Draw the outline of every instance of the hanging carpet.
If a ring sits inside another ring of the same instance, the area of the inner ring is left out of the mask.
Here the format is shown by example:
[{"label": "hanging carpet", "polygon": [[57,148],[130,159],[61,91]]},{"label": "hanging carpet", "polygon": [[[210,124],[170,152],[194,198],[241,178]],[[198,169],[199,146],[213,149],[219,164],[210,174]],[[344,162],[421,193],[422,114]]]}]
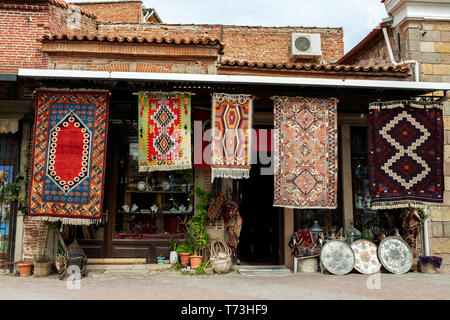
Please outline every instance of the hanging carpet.
[{"label": "hanging carpet", "polygon": [[369,142],[369,153],[368,161],[372,209],[401,208],[411,207],[422,208],[430,206],[440,206],[443,201],[444,182],[443,165],[443,129],[442,104],[431,102],[403,101],[379,102],[370,104],[370,110],[368,122]]},{"label": "hanging carpet", "polygon": [[138,130],[139,140],[139,146],[138,159],[140,172],[149,171],[164,171],[190,169],[192,165],[191,156],[191,93],[169,92],[140,92],[138,95],[138,108],[139,126]]},{"label": "hanging carpet", "polygon": [[109,92],[87,91],[72,92],[54,91],[49,90],[36,92],[36,98],[33,157],[29,215],[43,220],[56,221],[61,221],[65,224],[83,225],[101,222],[102,215],[103,186],[107,135]]},{"label": "hanging carpet", "polygon": [[211,158],[212,178],[231,178],[236,179],[249,178],[249,174],[251,166],[252,122],[252,100],[251,95],[214,93],[212,100],[212,139],[211,150],[212,154]]},{"label": "hanging carpet", "polygon": [[329,209],[336,208],[337,204],[337,103],[337,99],[291,97],[274,97],[275,127],[277,131],[275,141],[275,167],[274,206],[303,209],[308,208],[317,208]]}]

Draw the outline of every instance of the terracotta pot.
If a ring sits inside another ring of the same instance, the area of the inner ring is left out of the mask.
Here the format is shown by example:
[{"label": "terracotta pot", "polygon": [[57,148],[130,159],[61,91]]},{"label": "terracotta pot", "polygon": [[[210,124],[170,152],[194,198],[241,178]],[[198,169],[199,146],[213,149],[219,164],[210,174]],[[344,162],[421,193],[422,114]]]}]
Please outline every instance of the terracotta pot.
[{"label": "terracotta pot", "polygon": [[201,265],[203,258],[202,256],[195,256],[193,255],[189,257],[190,259],[190,265],[191,269],[196,269]]},{"label": "terracotta pot", "polygon": [[378,240],[381,244],[381,241],[385,239],[386,238],[386,234],[383,232],[382,231],[378,237]]},{"label": "terracotta pot", "polygon": [[18,263],[17,265],[19,269],[20,276],[23,277],[30,276],[31,274],[33,264],[31,263]]},{"label": "terracotta pot", "polygon": [[51,262],[35,262],[34,265],[34,276],[39,277],[46,276],[50,274],[53,264],[53,262],[49,261]]},{"label": "terracotta pot", "polygon": [[180,261],[181,265],[188,264],[189,262],[190,253],[180,253]]}]

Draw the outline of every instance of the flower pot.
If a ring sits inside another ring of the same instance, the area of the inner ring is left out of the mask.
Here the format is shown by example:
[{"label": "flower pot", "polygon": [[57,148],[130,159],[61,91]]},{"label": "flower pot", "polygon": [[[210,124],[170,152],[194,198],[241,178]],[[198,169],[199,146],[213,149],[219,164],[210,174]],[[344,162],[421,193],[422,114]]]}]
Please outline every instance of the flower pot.
[{"label": "flower pot", "polygon": [[49,262],[35,262],[34,265],[34,276],[36,277],[40,277],[49,275],[51,271],[53,264],[53,262],[51,261]]},{"label": "flower pot", "polygon": [[30,276],[33,264],[31,263],[27,263],[23,262],[25,263],[18,263],[17,265],[19,269],[20,276],[23,277]]},{"label": "flower pot", "polygon": [[164,262],[165,258],[163,257],[158,257],[157,259],[157,263],[160,264],[164,264]]},{"label": "flower pot", "polygon": [[176,251],[170,251],[170,253],[169,260],[171,264],[176,263],[178,260],[178,255]]},{"label": "flower pot", "polygon": [[202,256],[196,256],[192,255],[189,257],[190,265],[191,269],[196,269],[201,265],[203,258]]},{"label": "flower pot", "polygon": [[190,253],[180,253],[180,261],[181,265],[187,264],[189,263],[189,259]]}]

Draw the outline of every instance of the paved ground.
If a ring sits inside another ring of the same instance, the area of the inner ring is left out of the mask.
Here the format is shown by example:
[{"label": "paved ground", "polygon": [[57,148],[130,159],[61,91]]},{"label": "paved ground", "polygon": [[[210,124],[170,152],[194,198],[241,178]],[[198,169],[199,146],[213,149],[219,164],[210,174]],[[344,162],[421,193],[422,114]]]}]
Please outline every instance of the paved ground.
[{"label": "paved ground", "polygon": [[27,277],[16,277],[9,275],[0,275],[0,300],[25,299],[29,300],[40,299],[50,300],[89,299],[124,300],[128,299],[199,300],[241,300],[265,299],[274,300],[282,299],[293,300],[330,299],[336,300],[361,299],[443,299],[450,300],[450,274],[433,274],[409,273],[404,275],[378,274],[378,279],[355,273],[342,276],[325,275],[318,273],[293,273],[281,276],[261,276],[257,277],[245,276],[234,272],[223,275],[216,274],[199,276],[183,275],[174,271],[129,272],[128,271],[103,272],[89,272],[89,276],[81,280],[79,290],[73,282],[60,281],[54,274],[43,278]]}]

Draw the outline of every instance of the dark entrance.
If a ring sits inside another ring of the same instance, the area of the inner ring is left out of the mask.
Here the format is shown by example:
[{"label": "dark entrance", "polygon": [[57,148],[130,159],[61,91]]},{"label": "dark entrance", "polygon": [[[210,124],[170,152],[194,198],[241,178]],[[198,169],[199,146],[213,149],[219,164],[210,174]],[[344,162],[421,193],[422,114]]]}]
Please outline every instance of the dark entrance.
[{"label": "dark entrance", "polygon": [[281,259],[280,236],[282,235],[280,221],[281,217],[279,208],[273,206],[274,179],[273,172],[269,175],[261,173],[262,164],[258,163],[253,165],[250,173],[250,179],[242,179],[241,190],[242,197],[240,209],[240,214],[243,220],[242,228],[239,240],[238,252],[238,256],[241,265],[277,265],[281,263]]}]

